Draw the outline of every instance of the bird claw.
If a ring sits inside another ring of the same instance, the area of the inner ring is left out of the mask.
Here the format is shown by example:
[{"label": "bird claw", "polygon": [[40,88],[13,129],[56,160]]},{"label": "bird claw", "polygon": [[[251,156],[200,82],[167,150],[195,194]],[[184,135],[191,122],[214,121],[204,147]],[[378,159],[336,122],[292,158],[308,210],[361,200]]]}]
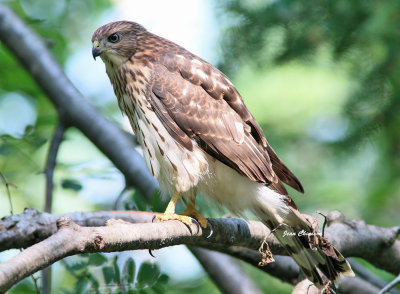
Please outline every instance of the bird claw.
[{"label": "bird claw", "polygon": [[[196,230],[197,229],[196,233],[197,235],[200,231],[200,227],[203,227],[196,218],[192,217],[190,217],[191,221],[192,224],[193,222],[196,226]],[[207,226],[210,225],[210,232],[208,236],[205,238],[208,238],[212,236],[213,232],[213,228],[210,222],[208,220],[207,222]],[[190,231],[191,234],[193,234],[190,225],[192,225],[182,220],[178,219],[176,220],[179,220],[187,226]],[[152,223],[154,223],[154,222],[157,217],[157,215],[154,215],[152,218]],[[165,221],[161,218],[160,219],[161,221]],[[152,255],[150,251],[150,255]],[[164,219],[167,220],[169,219]]]},{"label": "bird claw", "polygon": [[207,239],[211,237],[213,234],[213,229],[212,225],[209,221],[207,217],[208,222],[207,220],[207,223],[210,227],[210,232],[208,236],[206,237]]},{"label": "bird claw", "polygon": [[156,257],[152,254],[152,249],[148,249],[150,255],[154,258]]},{"label": "bird claw", "polygon": [[193,223],[195,223],[197,230],[196,234],[198,234],[200,230],[200,225],[198,221],[194,218],[191,218]]},{"label": "bird claw", "polygon": [[[152,249],[148,249],[149,254],[154,258],[155,258],[155,257],[152,252]],[[156,216],[155,214],[152,218],[152,221],[150,222],[154,223],[154,221],[156,217]]]},{"label": "bird claw", "polygon": [[152,219],[152,224],[157,219],[162,222],[164,221],[171,220],[177,220],[183,223],[189,230],[192,235],[193,233],[191,227],[192,224],[194,223],[196,226],[197,230],[196,234],[198,234],[200,230],[200,226],[201,226],[197,219],[190,216],[174,214],[175,213],[171,214],[167,214],[156,216],[158,215],[154,215]]}]

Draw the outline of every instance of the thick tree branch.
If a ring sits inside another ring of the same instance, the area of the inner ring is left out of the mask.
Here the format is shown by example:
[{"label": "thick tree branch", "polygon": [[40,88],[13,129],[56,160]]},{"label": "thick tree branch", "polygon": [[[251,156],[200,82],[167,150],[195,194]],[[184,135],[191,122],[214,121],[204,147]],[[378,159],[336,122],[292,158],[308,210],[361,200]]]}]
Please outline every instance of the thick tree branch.
[{"label": "thick tree branch", "polygon": [[338,211],[333,211],[328,214],[328,228],[326,234],[327,237],[344,256],[351,257],[361,257],[377,267],[396,275],[400,268],[400,241],[396,240],[400,232],[400,226],[389,228],[383,228],[376,226],[367,224],[362,220],[346,220],[344,216]]},{"label": "thick tree branch", "polygon": [[214,249],[220,251],[242,260],[267,273],[285,282],[292,284],[296,284],[299,280],[300,270],[298,266],[291,257],[288,256],[274,255],[275,262],[269,263],[263,266],[259,266],[261,258],[260,253],[256,250],[243,247],[235,246],[231,246],[227,248]]},{"label": "thick tree branch", "polygon": [[[365,222],[358,220],[346,220],[340,212],[332,211],[328,216],[329,226],[326,230],[325,236],[347,257],[361,257],[378,267],[396,275],[400,266],[400,243],[396,238],[400,231],[399,227],[385,228],[365,224]],[[24,213],[3,218],[0,222],[0,250],[15,248],[28,247],[48,237],[56,232],[55,222],[60,216],[40,213],[35,210],[26,210]],[[245,238],[241,246],[257,250],[263,239],[270,231],[259,222],[253,221],[246,222],[239,219],[229,218],[211,220],[214,230],[211,240],[216,241],[225,234],[231,235],[234,239],[231,245],[238,245],[238,240]],[[152,217],[155,213],[149,212],[115,211],[113,212],[95,212],[75,213],[67,214],[78,224],[84,226],[102,226],[110,218],[122,219],[128,222],[139,223],[150,222]],[[271,234],[269,239],[271,249],[274,254],[286,255],[285,251]],[[215,242],[224,245],[221,249],[215,244],[214,249],[226,252],[228,243],[222,242]]]},{"label": "thick tree branch", "polygon": [[[268,230],[259,228],[263,226],[255,222],[249,222],[249,229],[245,229],[246,225],[243,221],[234,219],[220,219],[210,220],[214,227],[214,235],[207,239],[208,232],[197,231],[195,224],[189,227],[178,221],[173,221],[158,223],[141,223],[133,224],[118,220],[112,219],[107,222],[106,226],[96,227],[82,227],[73,222],[70,217],[62,217],[57,222],[57,232],[43,241],[29,247],[10,260],[0,264],[0,292],[8,290],[15,283],[37,271],[67,256],[85,252],[111,252],[149,248],[154,249],[181,244],[196,245],[207,247],[212,249],[214,245],[247,245],[249,238],[256,247],[256,240],[260,239],[257,232],[264,231]],[[256,232],[251,232],[251,228],[257,228]]]},{"label": "thick tree branch", "polygon": [[[227,253],[256,265],[260,260],[260,255],[256,251],[269,231],[264,225],[256,221],[247,221],[231,218],[210,220],[214,231],[213,235],[208,239],[208,230],[198,232],[194,225],[189,228],[179,222],[150,223],[154,213],[125,211],[105,212],[74,213],[62,216],[56,216],[31,210],[27,210],[21,214],[7,217],[0,221],[0,250],[31,246],[22,253],[8,262],[0,264],[0,285],[12,278],[14,282],[64,257],[83,252],[104,252],[151,248],[155,249],[180,244],[194,245]],[[370,247],[380,252],[388,250],[398,250],[399,242],[395,239],[399,228],[382,228],[365,224],[359,221],[348,221],[338,212],[331,212],[328,216],[330,225],[326,230],[326,236],[333,241],[333,244],[347,256],[346,252],[352,252],[358,256],[368,260],[370,252]],[[266,266],[264,270],[273,274],[291,283],[296,283],[298,276],[298,269],[295,264],[284,257],[278,257],[277,262]],[[268,240],[272,253],[282,255],[287,254],[272,235]],[[399,262],[394,254],[390,260],[380,260],[379,264],[389,269]],[[346,237],[345,241],[334,236],[339,226],[341,235]],[[62,219],[63,229],[57,231],[57,219]],[[71,220],[85,226],[101,226],[99,227],[82,227]],[[75,242],[64,243],[66,237]],[[122,219],[115,222],[115,218]],[[364,246],[366,242],[371,246]],[[10,268],[19,269],[14,271]]]},{"label": "thick tree branch", "polygon": [[[33,209],[26,209],[24,213],[3,218],[0,222],[0,251],[15,248],[25,248],[33,245],[53,235],[57,232],[57,228],[56,223],[59,218],[68,217],[75,223],[80,226],[89,227],[94,227],[105,226],[110,219],[117,219],[122,220],[127,223],[141,224],[157,225],[157,223],[151,223],[153,216],[157,214],[152,212],[132,211],[90,212],[74,213],[57,216],[39,212]],[[270,231],[262,223],[255,221],[251,221],[245,222],[244,220],[232,218],[223,218],[219,219],[209,219],[212,224],[214,233],[210,238],[206,238],[205,243],[209,249],[221,245],[225,246],[238,245],[250,248],[257,249],[264,238]],[[270,236],[271,247],[278,253],[283,253],[283,249],[272,235]],[[174,245],[158,244],[151,242],[152,246],[144,246],[143,248],[157,249],[162,247]],[[141,233],[148,236],[144,237],[150,240],[155,232],[143,230]],[[194,231],[190,226],[190,229],[186,228],[186,233],[190,236],[191,231],[195,236],[198,228],[194,227]],[[207,237],[210,233],[209,228],[199,232]],[[202,245],[203,242],[197,240],[194,245]],[[170,242],[177,236],[170,234]],[[172,222],[179,226],[179,222]]]},{"label": "thick tree branch", "polygon": [[339,287],[340,291],[339,293],[344,294],[358,293],[369,294],[375,294],[380,289],[375,286],[367,281],[366,281],[359,277],[349,278],[350,277],[345,277],[342,282],[341,282]]},{"label": "thick tree branch", "polygon": [[[339,292],[337,293],[344,294],[356,294],[360,293],[367,294],[376,294],[379,290],[378,288],[364,280],[358,277],[349,278],[345,276],[342,280],[339,286]],[[291,294],[319,294],[322,292],[316,288],[311,282],[307,280],[303,280],[295,286]]]},{"label": "thick tree branch", "polygon": [[208,271],[211,279],[218,285],[218,287],[223,293],[230,294],[259,294],[263,293],[255,283],[251,279],[247,277],[244,271],[240,267],[235,259],[225,254],[220,254],[214,251],[211,251],[206,249],[193,246],[189,246],[189,248],[205,268],[212,269]]}]

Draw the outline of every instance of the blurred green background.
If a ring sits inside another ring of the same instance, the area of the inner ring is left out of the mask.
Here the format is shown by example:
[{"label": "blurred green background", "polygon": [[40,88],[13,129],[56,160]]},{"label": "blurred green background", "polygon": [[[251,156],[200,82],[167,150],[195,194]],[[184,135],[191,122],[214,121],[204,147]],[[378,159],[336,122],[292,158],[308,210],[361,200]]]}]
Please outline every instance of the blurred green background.
[{"label": "blurred green background", "polygon": [[[274,1],[252,0],[243,1],[201,0],[192,1],[68,0],[16,0],[6,2],[29,26],[43,37],[71,80],[84,95],[109,118],[129,130],[128,123],[121,115],[102,63],[92,60],[90,38],[95,29],[106,22],[123,19],[137,21],[153,32],[176,42],[214,64],[231,78],[264,131],[269,142],[305,186],[306,195],[289,190],[302,212],[314,215],[316,210],[326,212],[339,208],[349,220],[361,218],[371,225],[392,226],[399,224],[400,190],[400,6],[399,0],[383,1],[340,0],[332,1]],[[10,52],[0,42],[0,171],[10,183],[14,213],[22,213],[24,206],[43,210],[45,178],[43,174],[49,142],[57,122],[56,110]],[[182,247],[156,251],[157,260],[152,259],[144,252],[130,252],[121,254],[72,257],[56,265],[53,276],[54,293],[85,293],[87,285],[107,283],[113,269],[137,264],[136,288],[147,293],[218,293],[217,289],[202,271],[194,258]],[[124,177],[78,130],[69,129],[61,146],[54,178],[54,213],[113,209],[116,199],[124,188]],[[246,269],[265,290],[273,288],[279,293],[287,293],[291,287],[244,264]],[[120,209],[153,209],[135,191],[129,190],[124,197]],[[0,185],[0,216],[10,215],[10,207],[5,187]],[[35,293],[31,279],[25,279],[9,293]],[[200,201],[200,211],[209,216],[220,216],[227,212],[207,207],[206,202]],[[5,261],[18,252],[8,251],[0,255],[0,261]],[[175,257],[183,254],[185,262],[177,262]],[[390,275],[375,271],[383,277],[390,280]],[[140,285],[139,275],[145,276]],[[148,277],[149,272],[159,274]]]}]

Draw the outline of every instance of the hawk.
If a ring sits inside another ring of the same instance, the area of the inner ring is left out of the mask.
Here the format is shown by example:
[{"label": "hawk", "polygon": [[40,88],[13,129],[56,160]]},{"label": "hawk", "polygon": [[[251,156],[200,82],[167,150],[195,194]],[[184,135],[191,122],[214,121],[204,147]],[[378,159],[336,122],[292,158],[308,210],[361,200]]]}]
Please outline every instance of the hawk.
[{"label": "hawk", "polygon": [[[317,234],[310,235],[297,233],[302,232],[316,233],[312,223],[299,212],[283,184],[287,184],[298,191],[304,192],[301,183],[277,155],[267,141],[261,128],[245,105],[242,98],[234,86],[223,73],[204,60],[172,42],[149,32],[137,22],[117,21],[99,27],[92,36],[92,53],[94,58],[100,56],[104,63],[122,112],[126,114],[142,148],[147,166],[153,176],[159,181],[160,187],[172,196],[164,215],[158,217],[159,221],[179,220],[190,225],[194,217],[202,227],[207,227],[207,220],[198,213],[195,207],[196,194],[200,193],[226,207],[234,214],[240,214],[246,210],[253,212],[273,233],[299,266],[310,281],[320,288],[335,281],[344,274],[353,275],[350,266],[342,255],[324,238]],[[187,206],[183,213],[175,214],[175,206],[181,196],[186,200]]]}]

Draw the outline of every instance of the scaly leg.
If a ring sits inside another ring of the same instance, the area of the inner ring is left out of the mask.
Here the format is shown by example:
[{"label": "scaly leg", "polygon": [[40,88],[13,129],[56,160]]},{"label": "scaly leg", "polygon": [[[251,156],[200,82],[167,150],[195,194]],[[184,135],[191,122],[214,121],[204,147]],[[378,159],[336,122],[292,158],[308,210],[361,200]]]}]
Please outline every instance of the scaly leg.
[{"label": "scaly leg", "polygon": [[207,219],[201,216],[195,207],[195,198],[191,198],[189,201],[187,206],[185,210],[181,213],[179,214],[182,216],[188,216],[193,218],[196,219],[201,226],[202,228],[206,228],[208,223]]},{"label": "scaly leg", "polygon": [[179,215],[175,213],[175,208],[178,201],[180,197],[180,193],[176,192],[174,196],[171,199],[163,215],[159,215],[155,217],[155,220],[163,221],[172,220],[178,220],[190,226],[193,222],[191,217],[186,215]]}]

